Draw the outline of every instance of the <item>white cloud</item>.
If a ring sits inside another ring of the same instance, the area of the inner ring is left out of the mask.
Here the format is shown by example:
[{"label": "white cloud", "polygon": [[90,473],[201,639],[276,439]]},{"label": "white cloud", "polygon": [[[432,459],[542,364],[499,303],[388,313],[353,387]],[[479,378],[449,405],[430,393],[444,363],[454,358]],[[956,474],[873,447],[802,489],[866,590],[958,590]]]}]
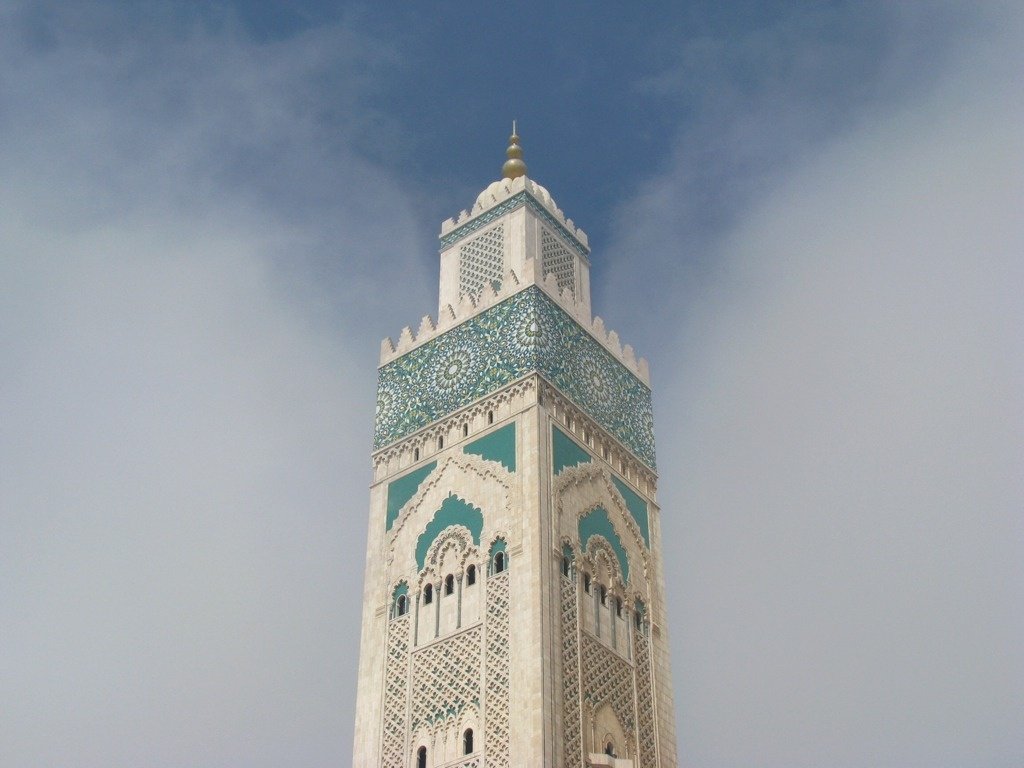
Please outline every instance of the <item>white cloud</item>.
[{"label": "white cloud", "polygon": [[[254,43],[226,16],[179,18],[150,4],[133,18],[34,3],[0,10],[0,431],[0,700],[0,765],[343,765],[349,756],[364,546],[366,468],[376,336],[397,331],[376,307],[382,275],[407,277],[389,282],[388,305],[428,307],[434,290],[420,268],[423,241],[405,192],[353,149],[383,117],[362,109],[361,97],[395,53],[334,26],[273,43]],[[784,182],[764,177],[764,200],[720,248],[722,271],[684,292],[694,309],[665,352],[649,350],[655,368],[667,540],[684,542],[668,561],[683,755],[691,765],[1015,765],[1020,762],[1021,618],[1021,445],[1020,252],[1019,54],[1006,48],[1013,26],[999,39],[972,41],[959,69],[905,110],[879,110],[842,141],[816,151]],[[662,221],[693,187],[674,168],[641,229],[638,252],[679,250],[679,221]]]},{"label": "white cloud", "polygon": [[364,288],[389,268],[410,276],[388,296],[423,304],[414,219],[405,192],[351,149],[360,129],[349,121],[333,136],[322,112],[357,104],[383,49],[335,27],[284,43],[256,44],[223,19],[210,25],[159,18],[119,27],[120,15],[8,11],[0,40],[0,170],[0,359],[0,582],[0,700],[0,765],[35,765],[338,765],[350,755],[366,511],[357,490],[367,486],[377,334],[363,318],[378,299]]},{"label": "white cloud", "polygon": [[661,467],[680,467],[679,480],[662,483],[666,536],[682,543],[667,552],[683,764],[695,766],[1011,766],[1024,761],[1024,620],[1018,606],[1024,590],[1024,338],[1024,226],[1019,215],[1024,192],[1019,14],[1006,14],[958,41],[961,50],[939,81],[902,105],[874,110],[842,138],[813,151],[754,206],[715,250],[720,270],[684,293],[692,306],[675,345],[683,353],[657,390]]}]

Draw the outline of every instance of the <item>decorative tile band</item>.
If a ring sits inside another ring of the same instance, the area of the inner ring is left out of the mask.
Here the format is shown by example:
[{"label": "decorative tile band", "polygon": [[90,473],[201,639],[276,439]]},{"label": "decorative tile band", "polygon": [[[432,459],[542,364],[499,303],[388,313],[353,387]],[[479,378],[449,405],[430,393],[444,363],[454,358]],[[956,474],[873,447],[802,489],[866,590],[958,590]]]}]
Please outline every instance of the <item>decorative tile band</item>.
[{"label": "decorative tile band", "polygon": [[652,469],[656,468],[650,390],[538,287],[531,286],[380,368],[375,426],[374,450],[380,449],[530,373],[539,373]]},{"label": "decorative tile band", "polygon": [[584,245],[539,202],[534,197],[524,190],[510,197],[463,225],[440,237],[442,252],[467,235],[480,229],[505,214],[522,206],[527,205],[551,226],[556,229],[579,254],[585,257],[589,257],[589,249]]}]

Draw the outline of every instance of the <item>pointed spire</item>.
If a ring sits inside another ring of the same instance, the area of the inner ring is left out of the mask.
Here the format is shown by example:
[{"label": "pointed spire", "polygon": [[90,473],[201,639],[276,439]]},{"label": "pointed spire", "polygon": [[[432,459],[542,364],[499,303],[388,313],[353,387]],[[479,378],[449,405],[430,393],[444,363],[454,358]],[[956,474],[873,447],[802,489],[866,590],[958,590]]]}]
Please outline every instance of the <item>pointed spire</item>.
[{"label": "pointed spire", "polygon": [[502,168],[503,177],[509,179],[514,179],[521,176],[526,176],[527,172],[527,167],[525,163],[522,159],[523,151],[519,143],[520,138],[517,133],[515,120],[513,120],[512,134],[509,139],[510,145],[506,151],[507,159]]}]

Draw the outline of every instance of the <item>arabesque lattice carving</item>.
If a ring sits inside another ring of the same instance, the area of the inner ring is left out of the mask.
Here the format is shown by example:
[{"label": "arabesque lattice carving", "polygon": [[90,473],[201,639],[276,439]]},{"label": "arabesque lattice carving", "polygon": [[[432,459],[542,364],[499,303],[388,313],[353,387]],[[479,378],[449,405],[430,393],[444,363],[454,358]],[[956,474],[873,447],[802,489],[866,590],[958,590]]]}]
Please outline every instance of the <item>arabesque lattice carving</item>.
[{"label": "arabesque lattice carving", "polygon": [[459,278],[461,294],[475,296],[485,287],[499,287],[504,276],[504,251],[505,233],[504,222],[496,226],[462,245],[459,250],[460,264]]},{"label": "arabesque lattice carving", "polygon": [[619,721],[628,737],[636,733],[634,709],[633,672],[631,665],[596,639],[585,632],[581,634],[581,667],[583,679],[583,697],[595,711],[606,702],[610,703]]},{"label": "arabesque lattice carving", "polygon": [[575,257],[551,232],[542,228],[541,239],[542,271],[544,275],[551,274],[555,277],[559,289],[567,289],[574,294],[576,290]]},{"label": "arabesque lattice carving", "polygon": [[582,764],[582,735],[579,670],[579,630],[578,623],[577,588],[575,578],[570,576],[560,578],[560,592],[562,639],[563,713],[563,727],[564,761],[566,768],[580,768]]},{"label": "arabesque lattice carving", "polygon": [[406,764],[407,731],[406,724],[407,686],[409,667],[409,651],[410,617],[406,615],[392,620],[389,624],[383,709],[382,768],[403,768]]},{"label": "arabesque lattice carving", "polygon": [[485,755],[488,768],[509,767],[510,719],[510,687],[509,610],[510,599],[509,586],[510,571],[507,571],[487,577],[486,650],[485,723]]},{"label": "arabesque lattice carving", "polygon": [[634,643],[636,666],[636,681],[638,724],[637,737],[640,761],[639,768],[656,768],[657,755],[651,660],[649,639],[642,631],[634,630]]},{"label": "arabesque lattice carving", "polygon": [[467,706],[479,701],[479,687],[481,668],[481,627],[478,625],[446,639],[418,650],[412,656],[412,688],[411,727],[414,731],[423,724],[433,725],[446,718],[457,718]]}]

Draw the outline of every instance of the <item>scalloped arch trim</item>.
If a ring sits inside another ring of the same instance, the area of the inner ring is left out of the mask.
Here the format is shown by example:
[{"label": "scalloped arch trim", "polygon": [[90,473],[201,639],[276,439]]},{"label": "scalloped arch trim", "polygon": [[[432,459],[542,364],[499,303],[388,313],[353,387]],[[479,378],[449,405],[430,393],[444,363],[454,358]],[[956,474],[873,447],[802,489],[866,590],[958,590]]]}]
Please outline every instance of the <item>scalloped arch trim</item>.
[{"label": "scalloped arch trim", "polygon": [[581,549],[585,551],[589,540],[594,535],[599,535],[605,538],[612,546],[618,559],[625,583],[629,583],[629,566],[627,553],[605,509],[598,506],[579,519],[578,528]]},{"label": "scalloped arch trim", "polygon": [[516,472],[516,426],[513,422],[467,444],[463,448],[464,453],[477,455],[487,460],[500,462],[510,472]]},{"label": "scalloped arch trim", "polygon": [[480,509],[453,495],[449,495],[442,503],[440,507],[417,540],[416,555],[417,564],[420,571],[424,568],[426,555],[431,545],[442,531],[452,525],[460,524],[468,528],[473,537],[474,544],[479,545],[483,522],[483,515]]},{"label": "scalloped arch trim", "polygon": [[612,479],[616,487],[622,496],[628,510],[639,528],[648,549],[650,548],[650,540],[647,503],[621,480],[612,474]]},{"label": "scalloped arch trim", "polygon": [[423,481],[437,467],[437,462],[433,461],[388,484],[387,495],[386,530],[390,530],[398,516],[401,509],[414,495]]},{"label": "scalloped arch trim", "polygon": [[590,454],[569,437],[558,426],[552,426],[552,440],[553,472],[555,476],[559,475],[564,469],[591,462],[592,458]]}]

